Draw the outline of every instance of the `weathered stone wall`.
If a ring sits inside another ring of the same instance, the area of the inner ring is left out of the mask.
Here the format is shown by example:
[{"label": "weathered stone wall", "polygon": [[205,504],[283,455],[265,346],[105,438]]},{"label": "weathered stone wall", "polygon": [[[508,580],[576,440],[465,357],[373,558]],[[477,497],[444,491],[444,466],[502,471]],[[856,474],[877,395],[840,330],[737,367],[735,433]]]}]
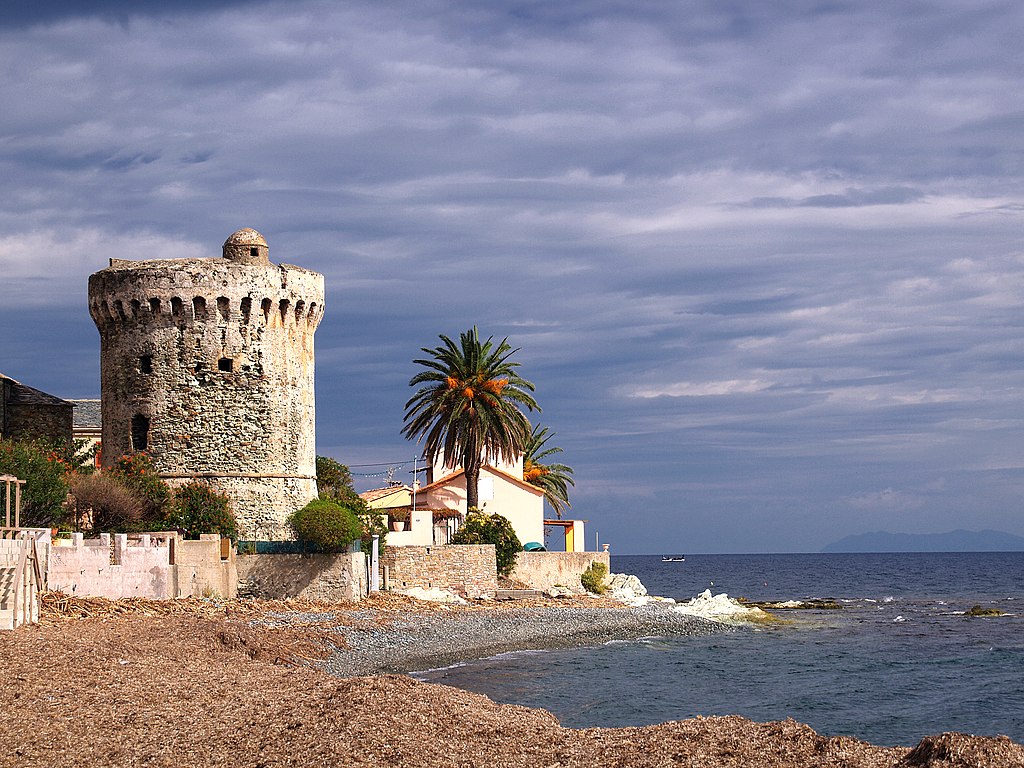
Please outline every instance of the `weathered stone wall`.
[{"label": "weathered stone wall", "polygon": [[497,589],[495,549],[493,545],[443,545],[439,546],[387,546],[380,562],[382,566],[388,569],[388,588],[398,590],[414,587],[445,589],[468,598],[494,597]]},{"label": "weathered stone wall", "polygon": [[224,244],[225,258],[130,261],[112,260],[111,266],[89,277],[89,307],[101,337],[101,383],[103,422],[103,461],[109,465],[126,453],[146,449],[163,478],[174,485],[200,479],[231,497],[243,538],[288,538],[284,523],[286,516],[316,496],[315,466],[314,334],[323,314],[324,276],[295,266],[270,264],[265,246],[233,242],[246,232],[263,241],[257,232],[242,229]]},{"label": "weathered stone wall", "polygon": [[0,437],[16,439],[41,439],[70,441],[72,436],[73,407],[71,403],[21,384],[11,379],[0,376]]},{"label": "weathered stone wall", "polygon": [[555,586],[563,586],[577,593],[585,592],[580,580],[581,574],[594,562],[600,562],[610,569],[610,555],[606,552],[520,552],[517,556],[515,568],[511,574],[512,579],[523,582],[533,589],[548,590]]},{"label": "weathered stone wall", "polygon": [[332,602],[361,600],[367,591],[366,574],[366,555],[361,552],[331,555],[321,554],[302,555],[298,554],[265,554],[239,555],[237,559],[238,577],[243,592],[249,595],[266,599],[300,598]]}]

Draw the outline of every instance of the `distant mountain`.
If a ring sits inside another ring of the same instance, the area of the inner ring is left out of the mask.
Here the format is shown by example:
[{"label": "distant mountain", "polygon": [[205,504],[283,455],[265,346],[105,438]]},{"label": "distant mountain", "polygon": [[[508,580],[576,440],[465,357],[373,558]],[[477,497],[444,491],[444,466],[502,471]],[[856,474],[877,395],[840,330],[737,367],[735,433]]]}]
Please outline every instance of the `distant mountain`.
[{"label": "distant mountain", "polygon": [[853,552],[961,552],[1024,551],[1024,537],[1000,531],[991,530],[973,531],[960,529],[946,533],[934,534],[910,534],[881,531],[848,536],[826,546],[821,552],[828,553]]}]

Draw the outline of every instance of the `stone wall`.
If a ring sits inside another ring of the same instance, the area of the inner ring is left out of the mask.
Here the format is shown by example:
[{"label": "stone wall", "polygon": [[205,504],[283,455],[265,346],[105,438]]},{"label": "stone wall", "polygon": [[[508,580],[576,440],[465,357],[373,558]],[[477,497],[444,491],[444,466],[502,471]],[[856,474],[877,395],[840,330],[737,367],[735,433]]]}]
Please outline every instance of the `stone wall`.
[{"label": "stone wall", "polygon": [[72,540],[53,540],[49,548],[46,578],[48,589],[76,596],[102,597],[113,599],[132,597],[163,599],[194,596],[218,596],[232,598],[238,593],[233,546],[224,547],[218,534],[207,535],[198,541],[183,541],[174,533],[135,534],[130,538],[125,534],[103,534],[93,539],[84,539],[81,534],[74,534]]},{"label": "stone wall", "polygon": [[440,546],[387,546],[381,561],[382,568],[386,568],[388,575],[386,587],[395,591],[414,587],[443,589],[470,598],[487,598],[495,596],[497,584],[495,549],[493,545],[444,545]]},{"label": "stone wall", "polygon": [[360,601],[367,592],[366,555],[360,552],[333,555],[317,554],[265,554],[239,555],[237,560],[239,581],[243,592],[247,595],[267,599],[301,598],[329,602]]},{"label": "stone wall", "polygon": [[128,452],[146,450],[163,479],[178,485],[198,479],[231,497],[242,538],[286,539],[285,517],[316,496],[315,466],[314,334],[324,312],[324,276],[295,266],[271,264],[264,239],[253,230],[239,230],[224,243],[223,258],[134,261],[112,260],[110,266],[89,277],[89,311],[100,333],[103,461],[107,466]]},{"label": "stone wall", "polygon": [[511,575],[512,579],[523,582],[533,589],[548,590],[555,586],[562,586],[581,594],[586,591],[579,580],[581,575],[595,560],[610,568],[610,555],[606,552],[521,552],[517,556],[515,568]]}]

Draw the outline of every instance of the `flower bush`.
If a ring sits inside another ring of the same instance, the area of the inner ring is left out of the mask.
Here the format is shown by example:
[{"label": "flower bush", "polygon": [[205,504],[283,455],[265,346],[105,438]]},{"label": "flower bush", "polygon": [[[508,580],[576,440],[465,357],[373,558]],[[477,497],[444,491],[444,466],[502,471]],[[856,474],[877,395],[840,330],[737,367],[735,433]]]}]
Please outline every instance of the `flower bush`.
[{"label": "flower bush", "polygon": [[[24,481],[20,522],[23,527],[58,527],[65,524],[69,515],[66,506],[69,487],[68,483],[73,470],[63,454],[67,451],[60,446],[41,440],[0,440],[0,474],[10,474]],[[12,525],[14,525],[12,489]]]},{"label": "flower bush", "polygon": [[450,540],[454,544],[493,544],[495,548],[497,571],[501,576],[508,576],[514,568],[517,555],[523,548],[509,520],[498,514],[488,514],[474,508],[470,510],[463,524]]},{"label": "flower bush", "polygon": [[227,496],[202,483],[193,481],[179,488],[174,492],[165,521],[167,527],[183,531],[187,539],[198,539],[201,534],[216,533],[234,540],[238,538],[237,522]]}]

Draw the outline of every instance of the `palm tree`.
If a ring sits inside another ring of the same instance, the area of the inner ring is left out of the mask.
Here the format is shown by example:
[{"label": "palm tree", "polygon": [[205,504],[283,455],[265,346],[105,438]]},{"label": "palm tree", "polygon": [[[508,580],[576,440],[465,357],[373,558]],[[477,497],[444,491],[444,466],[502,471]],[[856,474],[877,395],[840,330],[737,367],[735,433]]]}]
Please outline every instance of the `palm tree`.
[{"label": "palm tree", "polygon": [[558,447],[545,448],[546,443],[557,433],[548,433],[548,428],[542,428],[538,425],[534,427],[525,447],[524,464],[524,480],[529,483],[543,490],[545,499],[551,506],[560,520],[565,509],[572,507],[568,499],[568,485],[575,486],[572,467],[558,463],[542,464],[540,460],[563,451]]},{"label": "palm tree", "polygon": [[426,368],[410,380],[410,386],[422,385],[405,405],[403,435],[410,439],[424,440],[424,454],[432,464],[441,456],[447,466],[461,465],[467,477],[467,508],[479,507],[479,472],[485,457],[513,461],[522,455],[532,427],[521,409],[540,410],[530,393],[534,391],[534,385],[517,374],[518,363],[511,361],[511,357],[520,350],[511,348],[506,338],[495,346],[491,337],[482,343],[475,328],[460,334],[459,345],[441,333],[441,346],[421,349],[430,357],[413,361]]}]

